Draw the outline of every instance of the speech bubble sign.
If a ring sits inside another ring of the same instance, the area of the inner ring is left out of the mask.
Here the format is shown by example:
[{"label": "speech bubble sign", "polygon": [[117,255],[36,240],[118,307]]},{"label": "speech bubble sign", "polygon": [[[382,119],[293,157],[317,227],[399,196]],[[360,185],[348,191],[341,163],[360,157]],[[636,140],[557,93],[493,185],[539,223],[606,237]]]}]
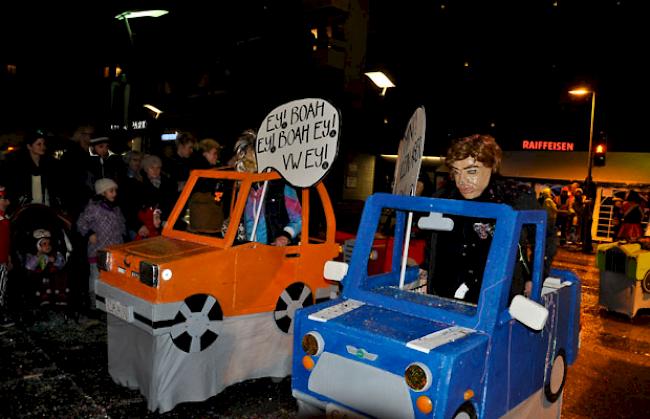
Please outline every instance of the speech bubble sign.
[{"label": "speech bubble sign", "polygon": [[410,195],[415,189],[420,170],[424,147],[426,122],[426,116],[424,107],[422,106],[416,109],[409,121],[405,131],[404,138],[400,141],[394,176],[394,181],[393,194],[402,195]]},{"label": "speech bubble sign", "polygon": [[288,183],[296,187],[309,187],[320,181],[331,168],[338,151],[338,142],[340,130],[340,115],[337,109],[324,99],[316,98],[307,98],[289,102],[277,107],[266,116],[259,129],[255,149],[259,173],[270,167],[278,171]]}]

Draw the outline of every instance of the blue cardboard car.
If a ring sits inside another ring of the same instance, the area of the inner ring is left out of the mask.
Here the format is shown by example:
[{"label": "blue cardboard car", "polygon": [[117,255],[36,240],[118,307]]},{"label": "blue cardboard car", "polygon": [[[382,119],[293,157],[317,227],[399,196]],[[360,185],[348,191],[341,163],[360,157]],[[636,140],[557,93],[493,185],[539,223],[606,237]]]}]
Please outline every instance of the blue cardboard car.
[{"label": "blue cardboard car", "polygon": [[[292,392],[298,403],[300,416],[374,417],[385,418],[436,418],[559,417],[567,367],[576,360],[579,342],[580,282],[573,272],[553,269],[549,277],[543,279],[546,219],[545,211],[515,211],[508,205],[380,194],[370,196],[365,205],[350,263],[328,262],[325,269],[326,277],[343,281],[340,298],[297,311],[294,334]],[[440,247],[445,245],[445,236],[462,217],[481,220],[492,227],[492,239],[484,261],[480,261],[484,268],[478,301],[472,302],[449,296],[431,295],[417,267],[402,263],[409,212],[422,216],[418,224],[421,229],[434,230]],[[375,233],[391,210],[395,212],[393,262],[390,272],[368,274],[368,262]],[[528,253],[532,288],[528,297],[519,294],[512,296],[513,274],[522,251]],[[521,250],[520,239],[525,231],[528,238],[528,248]]]}]

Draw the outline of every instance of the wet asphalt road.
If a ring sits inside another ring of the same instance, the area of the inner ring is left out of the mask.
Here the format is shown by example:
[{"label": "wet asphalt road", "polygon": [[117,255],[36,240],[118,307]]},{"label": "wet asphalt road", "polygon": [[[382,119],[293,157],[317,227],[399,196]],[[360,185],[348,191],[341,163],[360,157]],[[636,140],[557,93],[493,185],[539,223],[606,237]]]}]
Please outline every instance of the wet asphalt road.
[{"label": "wet asphalt road", "polygon": [[[204,402],[180,404],[170,412],[163,415],[147,411],[145,399],[135,390],[130,390],[113,383],[107,371],[105,314],[93,319],[82,316],[79,322],[67,321],[61,313],[48,312],[47,318],[29,327],[19,326],[0,328],[0,418],[46,417],[59,418],[151,418],[155,417],[230,418],[292,418],[296,412],[296,404],[291,395],[290,377],[276,384],[269,379],[251,380],[231,387]],[[641,311],[632,322],[624,316],[604,312],[598,308],[598,272],[594,266],[594,256],[561,249],[555,261],[556,266],[575,270],[583,281],[581,345],[577,362],[569,368],[561,416],[567,419],[590,418],[650,418],[650,311]]]},{"label": "wet asphalt road", "polygon": [[581,345],[576,363],[569,368],[564,394],[562,414],[562,419],[604,418],[626,418],[635,419],[650,418],[650,309],[640,310],[633,320],[623,315],[604,311],[598,304],[599,288],[599,273],[594,264],[594,256],[564,250],[559,252],[555,260],[555,266],[574,270],[582,280],[581,328]]}]

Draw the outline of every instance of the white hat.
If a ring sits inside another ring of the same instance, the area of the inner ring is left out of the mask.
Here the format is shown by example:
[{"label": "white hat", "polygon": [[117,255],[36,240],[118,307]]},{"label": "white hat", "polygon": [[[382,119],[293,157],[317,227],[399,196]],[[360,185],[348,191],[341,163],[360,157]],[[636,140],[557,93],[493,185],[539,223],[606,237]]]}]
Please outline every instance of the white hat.
[{"label": "white hat", "polygon": [[33,233],[33,237],[36,239],[49,238],[51,237],[51,233],[48,230],[44,229],[36,229]]},{"label": "white hat", "polygon": [[112,188],[117,188],[118,186],[112,179],[108,178],[104,178],[97,180],[95,183],[95,191],[97,195],[101,195],[102,194],[106,191]]}]

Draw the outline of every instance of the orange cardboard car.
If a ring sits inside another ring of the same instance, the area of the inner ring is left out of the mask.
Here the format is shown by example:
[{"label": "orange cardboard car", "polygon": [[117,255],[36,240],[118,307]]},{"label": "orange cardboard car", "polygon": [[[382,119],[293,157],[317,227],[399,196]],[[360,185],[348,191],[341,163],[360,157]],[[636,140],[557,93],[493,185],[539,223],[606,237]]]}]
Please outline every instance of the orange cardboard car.
[{"label": "orange cardboard car", "polygon": [[108,247],[98,253],[99,280],[95,282],[97,307],[106,312],[155,336],[169,333],[176,347],[185,352],[201,352],[217,340],[220,323],[226,318],[272,311],[277,328],[291,335],[295,310],[312,304],[318,299],[326,299],[336,293],[337,285],[323,279],[323,267],[326,261],[337,257],[340,249],[335,240],[335,219],[331,201],[322,182],[299,191],[302,209],[302,230],[297,243],[281,247],[243,240],[241,221],[249,192],[254,183],[268,181],[281,182],[278,173],[251,174],[225,170],[195,170],[191,174],[160,236]]}]

